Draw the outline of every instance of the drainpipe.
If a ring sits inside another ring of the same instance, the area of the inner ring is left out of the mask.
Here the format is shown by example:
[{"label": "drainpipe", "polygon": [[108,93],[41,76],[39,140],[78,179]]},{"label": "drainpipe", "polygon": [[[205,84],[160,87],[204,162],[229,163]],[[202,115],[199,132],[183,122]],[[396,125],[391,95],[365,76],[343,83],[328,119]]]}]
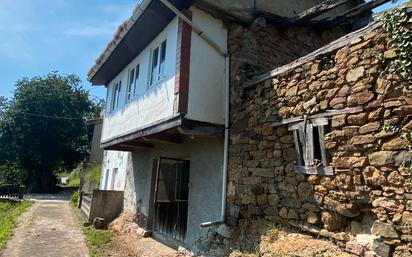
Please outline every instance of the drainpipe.
[{"label": "drainpipe", "polygon": [[222,185],[221,214],[219,220],[215,221],[211,221],[200,224],[200,227],[204,228],[226,223],[225,222],[226,210],[227,180],[228,170],[228,158],[229,136],[229,74],[229,57],[228,53],[217,44],[209,37],[188,18],[179,10],[171,3],[167,0],[159,0],[186,23],[190,26],[193,31],[197,34],[208,44],[216,51],[225,58],[225,68],[224,91],[224,153],[223,158],[222,181]]}]

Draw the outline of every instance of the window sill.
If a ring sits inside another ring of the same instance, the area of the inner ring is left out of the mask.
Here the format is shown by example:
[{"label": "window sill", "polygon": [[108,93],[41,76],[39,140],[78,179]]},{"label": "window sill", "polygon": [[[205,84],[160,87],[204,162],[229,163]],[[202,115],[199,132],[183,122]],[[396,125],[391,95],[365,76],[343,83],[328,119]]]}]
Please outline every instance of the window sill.
[{"label": "window sill", "polygon": [[155,88],[166,82],[167,80],[166,78],[162,78],[164,79],[160,80],[157,82],[153,84],[148,86],[148,90],[152,89],[150,88]]},{"label": "window sill", "polygon": [[303,166],[295,165],[295,173],[301,174],[314,175],[318,175],[333,176],[334,174],[333,167],[331,166],[325,166],[327,167],[321,166],[316,167],[314,166]]},{"label": "window sill", "polygon": [[111,110],[108,112],[107,113],[109,116],[114,114],[120,111],[121,109],[121,107],[117,107],[116,109]]},{"label": "window sill", "polygon": [[128,100],[126,100],[126,102],[125,106],[126,106],[138,100],[141,96],[142,95],[136,95],[134,96]]}]

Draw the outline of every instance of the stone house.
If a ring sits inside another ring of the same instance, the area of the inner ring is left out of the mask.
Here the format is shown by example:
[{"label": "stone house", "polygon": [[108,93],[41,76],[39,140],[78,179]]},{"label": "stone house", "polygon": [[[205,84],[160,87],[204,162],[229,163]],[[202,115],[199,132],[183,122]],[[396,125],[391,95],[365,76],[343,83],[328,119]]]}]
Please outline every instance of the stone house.
[{"label": "stone house", "polygon": [[[397,51],[379,22],[373,22],[366,27],[345,36],[291,63],[249,80],[239,80],[239,73],[232,74],[231,95],[231,121],[229,154],[227,223],[231,229],[229,239],[217,234],[207,245],[217,247],[216,241],[244,250],[251,249],[260,238],[263,218],[268,218],[278,223],[290,225],[319,236],[330,238],[354,254],[360,256],[412,256],[412,174],[410,166],[412,160],[410,135],[412,127],[412,95],[410,74],[404,77],[390,69],[397,57]],[[411,8],[404,9],[410,19]]]},{"label": "stone house", "polygon": [[[227,225],[237,227],[245,217],[260,216],[268,209],[267,202],[275,200],[274,192],[268,190],[269,181],[274,187],[281,178],[272,171],[273,163],[284,164],[277,156],[269,156],[247,144],[254,144],[261,139],[256,132],[249,133],[250,126],[260,126],[270,112],[254,117],[255,123],[246,119],[254,105],[247,106],[239,88],[247,79],[293,61],[323,46],[359,26],[363,26],[370,17],[369,9],[386,1],[325,1],[315,0],[295,1],[243,0],[239,1],[221,0],[217,1],[207,0],[146,0],[134,10],[131,18],[120,26],[113,39],[87,75],[92,84],[107,87],[107,107],[103,123],[101,146],[106,152],[103,163],[102,185],[116,185],[117,181],[123,181],[124,195],[123,210],[137,214],[137,224],[152,232],[156,239],[176,247],[182,246],[194,252],[202,251],[210,228],[218,226],[218,232],[228,237],[231,230]],[[244,152],[253,151],[249,156],[237,156],[236,151]],[[250,192],[261,192],[259,199],[263,205],[257,204],[256,196]],[[295,158],[294,150],[288,148],[285,153]],[[274,131],[267,121],[263,128]],[[260,183],[267,188],[257,188]],[[272,143],[266,143],[269,150]],[[261,166],[267,161],[267,167]]]}]

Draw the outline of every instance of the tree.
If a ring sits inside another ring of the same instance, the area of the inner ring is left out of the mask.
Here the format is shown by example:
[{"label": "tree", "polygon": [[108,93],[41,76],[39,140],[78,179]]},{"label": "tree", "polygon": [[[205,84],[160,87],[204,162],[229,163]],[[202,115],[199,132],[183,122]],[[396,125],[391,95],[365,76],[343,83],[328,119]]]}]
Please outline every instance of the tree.
[{"label": "tree", "polygon": [[3,116],[4,112],[7,107],[7,99],[5,97],[1,96],[0,97],[0,121],[4,120],[3,119]]},{"label": "tree", "polygon": [[32,192],[53,192],[55,187],[54,171],[65,169],[72,169],[87,156],[88,143],[85,122],[85,118],[92,118],[98,111],[97,105],[89,99],[89,94],[80,85],[80,79],[74,75],[60,75],[55,71],[43,77],[25,78],[16,82],[16,88],[14,92],[14,96],[8,104],[3,116],[0,129],[0,145],[7,160],[17,164],[25,173],[23,177],[27,178],[26,182]]}]

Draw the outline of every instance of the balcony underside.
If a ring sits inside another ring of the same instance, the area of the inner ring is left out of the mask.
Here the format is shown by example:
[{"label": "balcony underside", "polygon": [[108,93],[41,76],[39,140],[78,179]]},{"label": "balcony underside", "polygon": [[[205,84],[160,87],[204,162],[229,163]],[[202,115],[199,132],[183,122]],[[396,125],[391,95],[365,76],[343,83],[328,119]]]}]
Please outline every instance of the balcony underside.
[{"label": "balcony underside", "polygon": [[154,147],[156,143],[181,144],[184,142],[184,137],[218,137],[222,138],[224,133],[224,126],[222,125],[213,124],[185,119],[182,115],[178,115],[171,118],[163,120],[136,130],[130,133],[107,140],[101,143],[101,148],[105,150],[124,151],[133,151],[134,149],[143,147],[148,148]]}]

